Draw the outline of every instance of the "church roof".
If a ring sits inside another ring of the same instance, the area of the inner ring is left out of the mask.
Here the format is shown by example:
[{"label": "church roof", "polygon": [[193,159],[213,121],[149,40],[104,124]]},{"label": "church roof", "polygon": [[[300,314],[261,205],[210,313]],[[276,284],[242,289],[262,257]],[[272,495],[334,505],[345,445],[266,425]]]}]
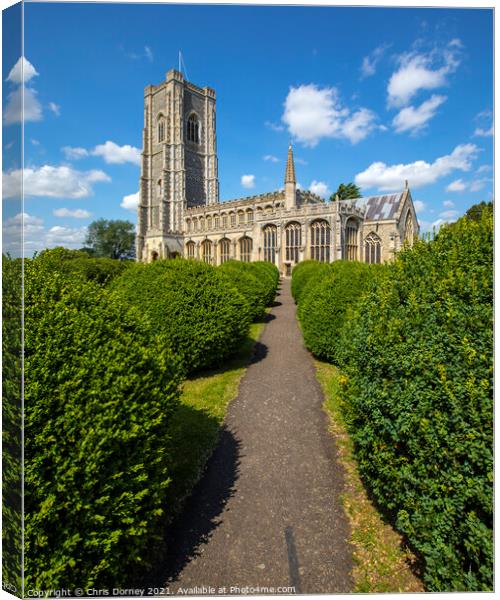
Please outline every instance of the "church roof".
[{"label": "church roof", "polygon": [[401,205],[406,192],[404,191],[399,193],[388,195],[384,195],[364,197],[349,201],[359,208],[366,208],[365,217],[366,221],[371,221],[392,220],[396,218],[396,214]]}]

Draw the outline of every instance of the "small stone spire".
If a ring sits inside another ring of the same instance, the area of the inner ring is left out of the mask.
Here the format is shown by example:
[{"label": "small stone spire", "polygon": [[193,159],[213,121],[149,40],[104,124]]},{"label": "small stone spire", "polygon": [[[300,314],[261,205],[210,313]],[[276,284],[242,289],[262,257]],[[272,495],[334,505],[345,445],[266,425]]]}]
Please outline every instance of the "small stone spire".
[{"label": "small stone spire", "polygon": [[285,184],[290,183],[296,184],[296,180],[294,163],[292,147],[291,143],[289,144],[288,153],[285,177]]}]

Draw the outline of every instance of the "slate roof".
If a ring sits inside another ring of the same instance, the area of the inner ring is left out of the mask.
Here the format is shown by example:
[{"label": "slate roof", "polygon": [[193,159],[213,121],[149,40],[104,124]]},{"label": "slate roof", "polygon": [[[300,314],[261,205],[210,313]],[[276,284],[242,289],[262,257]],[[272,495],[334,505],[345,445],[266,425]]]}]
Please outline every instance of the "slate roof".
[{"label": "slate roof", "polygon": [[365,220],[370,221],[390,220],[394,219],[403,199],[405,192],[395,194],[365,197],[352,200],[356,207],[362,208],[366,207]]}]

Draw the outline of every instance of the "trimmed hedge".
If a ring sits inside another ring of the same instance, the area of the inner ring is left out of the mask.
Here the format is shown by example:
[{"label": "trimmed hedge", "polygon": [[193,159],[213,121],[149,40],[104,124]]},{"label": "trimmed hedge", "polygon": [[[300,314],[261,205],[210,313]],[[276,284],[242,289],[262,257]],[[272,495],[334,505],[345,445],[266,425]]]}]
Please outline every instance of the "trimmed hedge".
[{"label": "trimmed hedge", "polygon": [[[349,321],[348,313],[384,267],[377,265],[369,265],[357,262],[337,261],[331,264],[328,271],[316,268],[300,293],[301,301],[298,308],[298,314],[306,346],[316,357],[338,364],[341,358],[341,333],[343,328]],[[347,325],[347,336],[351,327]]]},{"label": "trimmed hedge", "polygon": [[21,360],[22,356],[22,259],[13,259],[7,255],[2,255],[2,434],[2,483],[3,487],[2,502],[2,570],[4,589],[17,595],[21,593],[22,540],[20,535],[22,523],[22,458],[22,419],[21,412],[22,378]]},{"label": "trimmed hedge", "polygon": [[111,287],[120,297],[146,314],[154,331],[160,335],[162,344],[180,357],[185,371],[189,372],[218,366],[236,350],[247,335],[251,320],[251,309],[249,303],[218,269],[199,261],[179,259],[159,261],[149,264],[135,264],[112,282]]},{"label": "trimmed hedge", "polygon": [[256,271],[249,267],[250,263],[245,263],[237,261],[228,261],[217,267],[221,272],[225,274],[229,283],[235,286],[238,290],[246,299],[250,306],[250,312],[252,320],[258,320],[263,318],[265,314],[265,309],[269,292],[269,286],[266,280],[258,277]]},{"label": "trimmed hedge", "polygon": [[53,269],[69,275],[74,275],[88,281],[94,281],[102,285],[108,284],[111,280],[120,275],[134,262],[130,261],[124,261],[108,258],[92,258],[85,252],[58,247],[58,248],[43,251],[37,257],[38,265],[42,262]]},{"label": "trimmed hedge", "polygon": [[250,263],[246,263],[249,268],[260,281],[265,282],[267,287],[266,304],[268,306],[272,305],[276,295],[280,277],[278,268],[272,263],[260,261]]},{"label": "trimmed hedge", "polygon": [[491,208],[483,212],[480,222],[463,219],[442,229],[432,242],[419,242],[411,249],[403,251],[374,289],[362,298],[349,324],[348,334],[345,338],[345,356],[347,360],[349,421],[362,475],[380,506],[386,510],[424,562],[423,580],[431,591],[492,590],[492,441],[492,369],[493,218]]},{"label": "trimmed hedge", "polygon": [[165,449],[172,415],[178,404],[180,369],[176,362],[154,337],[140,312],[102,286],[59,273],[45,264],[43,258],[25,261],[25,558],[27,589],[87,588],[125,587],[136,580],[150,564],[148,558],[161,542],[161,524],[164,520],[166,488],[169,484],[168,471],[171,460]]},{"label": "trimmed hedge", "polygon": [[325,263],[314,260],[308,260],[302,262],[295,266],[292,272],[291,292],[296,303],[299,305],[307,291],[308,285],[315,286],[318,282],[318,278],[326,275],[330,273],[331,266],[329,263]]}]

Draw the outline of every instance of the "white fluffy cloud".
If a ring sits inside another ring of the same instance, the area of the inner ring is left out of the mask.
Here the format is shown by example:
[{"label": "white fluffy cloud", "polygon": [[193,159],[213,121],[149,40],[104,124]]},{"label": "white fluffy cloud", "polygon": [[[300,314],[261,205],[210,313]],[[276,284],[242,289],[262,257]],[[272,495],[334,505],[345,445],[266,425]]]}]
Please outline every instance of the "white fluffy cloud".
[{"label": "white fluffy cloud", "polygon": [[138,192],[128,195],[124,196],[120,205],[124,209],[136,212],[138,207],[140,198],[139,195],[139,190]]},{"label": "white fluffy cloud", "polygon": [[479,137],[489,137],[493,135],[493,125],[491,125],[491,127],[487,129],[488,128],[485,128],[477,127],[474,132],[474,136]]},{"label": "white fluffy cloud", "polygon": [[329,189],[327,184],[325,182],[313,180],[309,187],[309,190],[313,193],[324,198],[328,197],[331,193]]},{"label": "white fluffy cloud", "polygon": [[362,62],[361,69],[361,78],[369,77],[374,75],[376,71],[376,68],[384,53],[389,46],[386,43],[374,49],[370,54],[364,57]]},{"label": "white fluffy cloud", "polygon": [[402,189],[405,179],[409,181],[411,187],[416,188],[431,184],[455,170],[470,171],[472,161],[476,158],[479,148],[473,144],[463,144],[456,147],[451,154],[437,158],[432,164],[420,159],[412,163],[404,164],[388,165],[382,162],[373,162],[365,171],[358,173],[355,177],[355,183],[362,188],[368,188],[375,187],[382,191],[392,191]]},{"label": "white fluffy cloud", "polygon": [[44,221],[40,218],[24,213],[19,213],[3,222],[3,240],[4,248],[14,256],[20,256],[22,252],[23,248],[21,244],[21,234],[24,233],[24,253],[29,256],[33,254],[33,252],[58,246],[63,246],[74,249],[83,246],[87,231],[86,227],[72,228],[58,226],[54,226],[48,229],[44,225]]},{"label": "white fluffy cloud", "polygon": [[27,254],[30,249],[30,245],[27,241],[33,239],[39,239],[43,234],[44,229],[43,224],[43,220],[25,213],[19,213],[12,217],[4,220],[2,226],[3,246],[5,251],[16,257],[21,256],[23,252],[22,235],[24,231],[25,240],[24,249]]},{"label": "white fluffy cloud", "polygon": [[24,187],[24,195],[31,196],[82,198],[93,194],[93,184],[99,182],[108,182],[112,179],[102,170],[78,171],[66,166],[54,167],[47,164],[41,167],[24,169],[24,177],[21,169],[7,171],[3,176],[3,194],[5,198],[14,197],[18,195],[22,180]]},{"label": "white fluffy cloud", "polygon": [[428,53],[409,52],[400,56],[398,62],[398,68],[392,75],[389,81],[387,90],[389,107],[401,107],[407,105],[419,90],[431,90],[447,85],[447,76],[455,71],[460,63],[459,52],[462,44],[457,44],[458,40],[452,40],[446,48],[440,50],[436,49]]},{"label": "white fluffy cloud", "polygon": [[457,179],[448,184],[446,188],[446,192],[461,192],[465,190],[467,186],[465,182],[461,179]]},{"label": "white fluffy cloud", "polygon": [[264,161],[269,161],[274,163],[278,163],[280,159],[273,155],[264,155],[263,158]]},{"label": "white fluffy cloud", "polygon": [[128,145],[120,146],[117,144],[108,140],[104,144],[98,145],[91,151],[91,154],[95,156],[101,156],[107,164],[120,164],[128,162],[138,165],[141,163],[141,149]]},{"label": "white fluffy cloud", "polygon": [[449,200],[445,200],[444,202],[443,200],[443,206],[447,208],[453,208],[455,205],[453,201]]},{"label": "white fluffy cloud", "polygon": [[477,137],[489,137],[493,135],[493,128],[492,119],[493,115],[491,110],[487,109],[480,112],[474,117],[474,121],[478,124],[475,129],[473,135]]},{"label": "white fluffy cloud", "polygon": [[[484,177],[479,179],[474,179],[471,181],[462,181],[461,179],[457,179],[446,186],[446,192],[464,192],[465,190],[469,190],[469,192],[479,192],[486,187],[487,182],[488,184],[492,180]],[[453,202],[446,201],[442,203],[445,206],[453,206]]]},{"label": "white fluffy cloud", "polygon": [[59,226],[53,226],[46,232],[45,241],[48,248],[62,245],[71,248],[79,247],[83,245],[87,231],[87,227],[71,228]]},{"label": "white fluffy cloud", "polygon": [[444,211],[439,214],[440,219],[444,221],[448,221],[448,222],[456,218],[459,214],[459,212],[455,210],[447,210],[449,211]]},{"label": "white fluffy cloud", "polygon": [[[23,116],[23,87],[21,86],[8,93],[7,100],[3,116],[4,125],[9,125],[22,122]],[[28,87],[24,87],[24,122],[30,121],[34,122],[42,120],[42,108],[37,96],[36,90]]]},{"label": "white fluffy cloud", "polygon": [[446,101],[447,97],[438,95],[432,95],[431,98],[425,101],[418,107],[409,106],[402,109],[394,118],[392,123],[398,133],[409,131],[412,133],[416,133],[424,128],[428,122],[434,117],[438,108]]},{"label": "white fluffy cloud", "polygon": [[255,187],[255,175],[251,174],[245,174],[241,176],[241,185],[246,188],[250,189]]},{"label": "white fluffy cloud", "polygon": [[21,57],[8,74],[6,80],[16,87],[8,93],[5,107],[3,115],[3,121],[5,125],[10,125],[24,121],[40,121],[42,118],[42,108],[37,96],[37,92],[31,87],[27,87],[26,84],[35,77],[38,73],[32,64],[23,57]]},{"label": "white fluffy cloud", "polygon": [[77,160],[88,156],[89,152],[85,148],[65,146],[62,150],[67,160]]},{"label": "white fluffy cloud", "polygon": [[35,68],[25,57],[20,57],[7,76],[6,80],[17,85],[21,85],[23,82],[23,78],[25,84],[30,81],[34,77],[39,75]]},{"label": "white fluffy cloud", "polygon": [[85,209],[76,209],[60,208],[53,210],[53,215],[57,217],[64,217],[81,219],[88,218],[93,214]]},{"label": "white fluffy cloud", "polygon": [[354,144],[365,138],[375,128],[376,115],[366,108],[362,108],[352,113],[340,104],[336,88],[332,87],[321,88],[314,84],[309,84],[296,87],[291,87],[284,104],[285,109],[282,118],[292,136],[306,146],[315,147],[322,138],[342,138],[347,139]]},{"label": "white fluffy cloud", "polygon": [[472,192],[476,192],[482,190],[490,181],[491,183],[491,179],[488,179],[485,178],[481,179],[473,180],[469,185],[469,190]]},{"label": "white fluffy cloud", "polygon": [[[446,188],[446,192],[462,192],[466,190],[472,192],[476,192],[480,191],[485,188],[488,183],[491,182],[491,178],[478,178],[471,181],[465,182],[461,179],[456,180],[450,183]],[[445,201],[444,206],[448,206]]]}]

